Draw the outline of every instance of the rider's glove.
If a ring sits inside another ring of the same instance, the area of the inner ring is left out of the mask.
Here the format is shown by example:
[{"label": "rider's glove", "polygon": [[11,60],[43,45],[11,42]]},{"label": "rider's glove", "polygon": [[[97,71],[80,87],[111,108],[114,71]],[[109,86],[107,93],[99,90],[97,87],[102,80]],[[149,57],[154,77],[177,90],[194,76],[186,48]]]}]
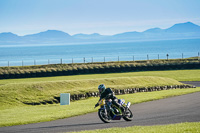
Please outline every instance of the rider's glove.
[{"label": "rider's glove", "polygon": [[95,108],[100,105],[99,104],[98,102],[96,105],[95,103]]}]

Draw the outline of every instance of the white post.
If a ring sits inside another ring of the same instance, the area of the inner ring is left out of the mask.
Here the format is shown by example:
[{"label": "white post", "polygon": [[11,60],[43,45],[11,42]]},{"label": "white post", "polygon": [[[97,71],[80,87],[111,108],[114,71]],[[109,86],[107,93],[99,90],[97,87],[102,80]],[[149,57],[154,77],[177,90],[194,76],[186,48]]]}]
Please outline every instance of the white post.
[{"label": "white post", "polygon": [[70,105],[70,93],[61,93],[60,96],[60,105]]}]

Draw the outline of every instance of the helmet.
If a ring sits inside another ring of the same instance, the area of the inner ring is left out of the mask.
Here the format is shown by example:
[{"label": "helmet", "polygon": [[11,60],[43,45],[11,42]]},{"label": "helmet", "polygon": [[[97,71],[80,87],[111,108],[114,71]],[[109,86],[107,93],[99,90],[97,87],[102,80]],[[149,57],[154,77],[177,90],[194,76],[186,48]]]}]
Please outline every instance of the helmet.
[{"label": "helmet", "polygon": [[102,84],[98,86],[99,93],[102,94],[105,90],[106,88],[104,84]]}]

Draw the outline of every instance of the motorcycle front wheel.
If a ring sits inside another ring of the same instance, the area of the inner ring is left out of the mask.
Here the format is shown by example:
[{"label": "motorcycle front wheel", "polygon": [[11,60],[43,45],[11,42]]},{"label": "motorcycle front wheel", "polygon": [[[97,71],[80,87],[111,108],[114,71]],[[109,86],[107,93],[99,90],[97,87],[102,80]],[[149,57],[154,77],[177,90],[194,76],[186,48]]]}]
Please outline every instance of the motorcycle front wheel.
[{"label": "motorcycle front wheel", "polygon": [[101,109],[98,111],[98,115],[101,120],[105,123],[110,123],[111,121],[108,117],[105,112],[106,111]]},{"label": "motorcycle front wheel", "polygon": [[128,121],[132,121],[133,117],[132,111],[128,108],[123,117],[124,120]]}]

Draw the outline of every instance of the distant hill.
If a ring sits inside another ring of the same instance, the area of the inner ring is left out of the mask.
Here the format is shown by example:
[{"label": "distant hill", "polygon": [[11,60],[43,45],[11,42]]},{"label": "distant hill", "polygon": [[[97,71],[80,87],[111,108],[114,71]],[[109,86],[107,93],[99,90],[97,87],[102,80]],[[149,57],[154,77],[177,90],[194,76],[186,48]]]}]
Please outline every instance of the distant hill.
[{"label": "distant hill", "polygon": [[32,43],[36,42],[34,43],[41,43],[39,42],[48,43],[60,43],[69,42],[73,40],[73,37],[72,37],[67,33],[61,31],[55,30],[49,30],[35,34],[23,36],[23,39],[27,41],[25,42],[31,41]]},{"label": "distant hill", "polygon": [[21,39],[21,37],[17,35],[10,32],[6,32],[4,33],[0,33],[0,42],[14,42],[22,40]]},{"label": "distant hill", "polygon": [[48,31],[38,33],[36,34],[28,35],[24,36],[25,38],[29,37],[36,38],[50,38],[48,37],[57,38],[71,38],[71,36],[67,33],[61,31],[55,30],[46,30]]},{"label": "distant hill", "polygon": [[197,25],[190,22],[185,22],[187,23],[182,23],[176,24],[169,28],[165,29],[155,28],[149,29],[143,32],[127,32],[115,35],[113,36],[116,37],[119,39],[135,39],[144,40],[153,39],[155,40],[164,39],[168,40],[173,39],[183,39],[196,38],[200,38],[200,26]]},{"label": "distant hill", "polygon": [[169,28],[165,30],[166,32],[177,33],[181,33],[196,32],[200,32],[200,26],[197,25],[190,22],[186,22],[188,23],[184,23],[176,24]]},{"label": "distant hill", "polygon": [[143,32],[144,33],[160,33],[164,31],[165,30],[163,30],[159,28],[151,28],[153,29],[149,29]]},{"label": "distant hill", "polygon": [[177,39],[183,39],[200,38],[200,26],[190,22],[185,22],[187,23],[182,23],[176,24],[166,29],[154,28],[148,29],[143,32],[131,31],[133,32],[126,32],[118,34],[108,36],[104,35],[101,35],[97,33],[89,34],[81,34],[83,33],[77,34],[72,36],[62,31],[54,30],[49,30],[35,34],[32,34],[23,36],[19,36],[10,32],[6,33],[0,33],[0,45],[3,44],[44,44],[42,43],[48,44],[69,43],[73,43],[96,42],[123,41],[127,41],[131,40],[132,41],[137,40],[141,41],[146,40],[159,40],[166,39],[164,40]]},{"label": "distant hill", "polygon": [[123,39],[135,38],[139,38],[143,37],[142,33],[134,31],[135,32],[128,32],[117,34],[112,36],[112,38],[116,39],[120,39],[118,40]]}]

